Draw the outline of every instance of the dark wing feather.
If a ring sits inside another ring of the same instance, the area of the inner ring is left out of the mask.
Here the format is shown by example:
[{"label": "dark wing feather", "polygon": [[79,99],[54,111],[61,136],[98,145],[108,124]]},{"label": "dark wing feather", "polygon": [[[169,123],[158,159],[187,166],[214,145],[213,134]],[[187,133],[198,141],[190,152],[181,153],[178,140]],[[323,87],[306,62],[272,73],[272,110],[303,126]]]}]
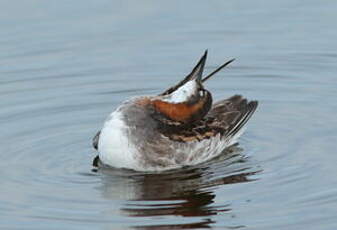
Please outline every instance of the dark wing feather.
[{"label": "dark wing feather", "polygon": [[[236,95],[226,99],[218,102],[214,104],[212,108],[207,117],[212,118],[216,121],[219,121],[227,124],[228,126],[224,131],[224,135],[229,137],[235,135],[246,123],[250,118],[256,109],[259,102],[255,101],[248,102],[246,99],[239,95]],[[228,116],[224,117],[225,115],[230,113],[235,113],[237,116]]]},{"label": "dark wing feather", "polygon": [[169,128],[165,128],[162,133],[167,136],[172,140],[185,142],[197,140],[200,141],[220,134],[221,136],[230,137],[234,136],[246,123],[257,108],[258,102],[254,101],[248,102],[246,99],[239,95],[236,95],[226,99],[213,104],[212,108],[207,115],[203,119],[188,126],[182,126],[180,125],[172,126]]}]

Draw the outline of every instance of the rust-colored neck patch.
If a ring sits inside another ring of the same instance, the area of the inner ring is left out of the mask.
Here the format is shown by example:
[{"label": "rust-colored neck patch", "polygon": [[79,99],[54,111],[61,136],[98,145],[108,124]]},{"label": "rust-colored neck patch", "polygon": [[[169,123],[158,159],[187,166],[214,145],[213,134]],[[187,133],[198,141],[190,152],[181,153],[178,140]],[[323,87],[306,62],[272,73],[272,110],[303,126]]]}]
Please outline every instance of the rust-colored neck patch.
[{"label": "rust-colored neck patch", "polygon": [[189,105],[186,103],[180,103],[174,104],[159,100],[154,100],[152,103],[156,110],[163,114],[172,120],[186,123],[192,120],[196,117],[200,116],[203,112],[207,100],[201,100],[195,104]]}]

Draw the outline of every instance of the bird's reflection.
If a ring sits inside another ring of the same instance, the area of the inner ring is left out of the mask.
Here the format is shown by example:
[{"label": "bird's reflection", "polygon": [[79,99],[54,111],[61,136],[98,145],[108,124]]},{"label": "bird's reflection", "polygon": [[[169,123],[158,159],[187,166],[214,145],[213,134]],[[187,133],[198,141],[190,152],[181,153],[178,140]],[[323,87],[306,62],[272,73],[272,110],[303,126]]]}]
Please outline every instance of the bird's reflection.
[{"label": "bird's reflection", "polygon": [[198,228],[206,228],[216,222],[210,217],[223,212],[227,212],[231,210],[230,204],[213,205],[215,196],[214,188],[220,185],[247,182],[253,180],[250,176],[257,172],[248,167],[247,160],[240,154],[242,149],[237,146],[230,148],[221,157],[197,166],[184,169],[169,171],[155,174],[145,173],[140,173],[124,170],[100,169],[99,172],[102,173],[103,182],[102,189],[104,198],[113,200],[120,199],[126,200],[126,204],[120,210],[122,214],[131,217],[179,216],[182,217],[201,217],[199,222],[194,222],[187,224],[173,224],[140,226],[136,226],[137,229]]}]

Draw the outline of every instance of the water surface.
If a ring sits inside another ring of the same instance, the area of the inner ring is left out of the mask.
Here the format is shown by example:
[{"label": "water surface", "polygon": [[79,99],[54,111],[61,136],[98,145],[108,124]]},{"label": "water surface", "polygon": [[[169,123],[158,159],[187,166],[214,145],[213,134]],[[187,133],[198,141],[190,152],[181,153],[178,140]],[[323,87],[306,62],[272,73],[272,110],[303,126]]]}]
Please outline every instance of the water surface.
[{"label": "water surface", "polygon": [[[207,229],[337,229],[337,156],[335,148],[337,133],[337,88],[337,61],[336,2],[300,1],[214,1],[208,2],[106,1],[4,1],[0,2],[0,128],[0,229]],[[219,158],[197,166],[155,175],[124,170],[108,170],[92,171],[91,161],[96,154],[91,145],[91,139],[101,127],[105,118],[123,100],[136,95],[157,94],[179,80],[188,73],[205,49],[210,50],[206,73],[233,57],[237,60],[207,84],[216,100],[238,93],[260,102],[258,109],[248,124],[246,133],[242,137],[238,146],[234,146]]]}]

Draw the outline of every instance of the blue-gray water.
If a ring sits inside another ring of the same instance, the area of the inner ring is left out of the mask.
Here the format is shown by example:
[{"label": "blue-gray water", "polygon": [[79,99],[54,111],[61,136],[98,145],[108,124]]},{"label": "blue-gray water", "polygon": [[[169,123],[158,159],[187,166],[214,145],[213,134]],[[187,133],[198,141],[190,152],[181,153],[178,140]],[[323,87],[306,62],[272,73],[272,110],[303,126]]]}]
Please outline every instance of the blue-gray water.
[{"label": "blue-gray water", "polygon": [[[337,154],[336,150],[337,132],[337,56],[337,1],[165,1],[53,1],[31,0],[16,1],[2,0],[0,6],[0,229],[171,229],[211,228],[216,229],[337,229]],[[93,172],[91,164],[95,152],[91,146],[91,139],[101,127],[106,116],[122,101],[134,95],[157,94],[179,80],[188,73],[203,52],[208,47],[209,55],[206,73],[233,56],[237,61],[206,84],[217,100],[238,93],[260,102],[258,109],[250,121],[239,145],[219,158],[195,167],[156,175],[117,170]]]}]

